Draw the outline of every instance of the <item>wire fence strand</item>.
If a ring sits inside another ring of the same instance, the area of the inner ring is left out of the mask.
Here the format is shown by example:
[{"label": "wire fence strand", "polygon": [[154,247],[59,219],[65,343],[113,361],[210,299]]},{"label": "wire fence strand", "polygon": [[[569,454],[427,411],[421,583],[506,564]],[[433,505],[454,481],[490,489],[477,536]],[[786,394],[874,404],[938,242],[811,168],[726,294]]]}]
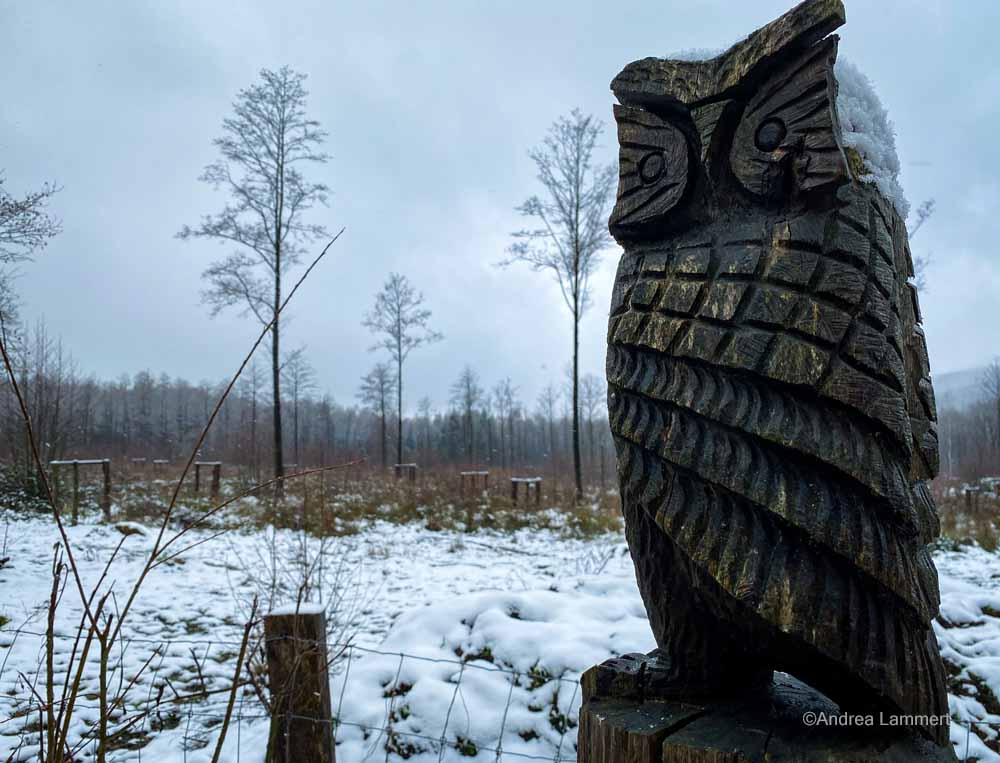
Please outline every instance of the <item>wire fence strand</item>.
[{"label": "wire fence strand", "polygon": [[[401,743],[409,741],[435,752],[440,763],[449,749],[468,756],[470,749],[493,756],[496,763],[506,760],[546,761],[556,763],[567,760],[562,751],[568,727],[562,726],[555,755],[504,749],[504,739],[516,690],[526,672],[486,661],[480,654],[452,659],[286,635],[263,641],[292,640],[311,647],[324,644],[331,653],[340,655],[344,663],[337,705],[331,718],[320,718],[283,711],[283,718],[312,723],[329,724],[337,742],[341,729],[355,729],[371,740],[364,758],[368,761],[381,745],[387,762],[394,754],[406,753]],[[123,645],[152,644],[159,657],[152,665],[148,682],[136,686],[143,698],[124,702],[112,719],[112,735],[116,724],[134,723],[137,716],[141,719],[136,725],[140,736],[151,736],[181,721],[181,760],[188,761],[188,753],[205,745],[202,731],[217,729],[226,708],[226,701],[213,701],[211,697],[228,693],[232,686],[209,689],[215,676],[201,673],[208,661],[212,650],[239,647],[241,642],[235,640],[186,638],[122,638]],[[454,667],[457,671],[447,680],[455,684],[437,735],[399,727],[400,698],[410,687],[400,683],[406,661]],[[496,736],[489,739],[474,738],[468,731],[462,735],[448,735],[454,710],[470,671],[503,676],[509,684]],[[397,660],[393,679],[386,689],[385,714],[381,725],[345,718],[345,701],[354,663],[368,656]],[[559,687],[568,682],[575,690],[565,715],[571,713],[580,676],[574,673],[555,675],[533,669],[529,689],[534,692],[552,684],[553,714],[562,715]],[[191,679],[201,691],[182,695],[167,676],[160,677],[166,658],[173,650],[175,656],[195,661]],[[236,760],[240,762],[244,723],[259,723],[271,718],[266,708],[248,709],[245,705],[251,681],[242,681],[238,708],[230,721],[235,724]],[[0,740],[17,734],[3,730],[13,724],[23,724],[46,707],[38,698],[20,702],[16,714],[0,719]],[[0,647],[12,644],[21,637],[45,638],[47,633],[22,628],[0,628]],[[101,713],[101,704],[75,701],[73,713]],[[74,641],[77,636],[58,632],[51,635],[55,641]],[[109,671],[125,671],[124,657],[109,665]],[[54,710],[69,704],[70,699],[57,698],[51,703]],[[142,746],[134,750],[141,763]],[[83,740],[85,747],[96,744],[95,740]]]}]

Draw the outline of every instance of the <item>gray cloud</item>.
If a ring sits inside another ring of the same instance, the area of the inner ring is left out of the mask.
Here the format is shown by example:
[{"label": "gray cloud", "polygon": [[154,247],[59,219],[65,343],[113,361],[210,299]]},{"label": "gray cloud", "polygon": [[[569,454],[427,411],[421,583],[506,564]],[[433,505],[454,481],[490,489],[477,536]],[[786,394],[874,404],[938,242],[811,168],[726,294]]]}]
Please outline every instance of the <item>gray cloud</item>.
[{"label": "gray cloud", "polygon": [[[554,117],[577,105],[610,121],[609,80],[629,60],[683,48],[719,46],[782,13],[787,2],[639,2],[628,4],[559,1],[547,3],[282,3],[7,3],[4,10],[0,162],[14,191],[55,179],[66,187],[54,203],[66,229],[19,280],[27,317],[44,316],[86,369],[107,377],[146,368],[197,379],[229,374],[256,329],[233,314],[211,320],[199,301],[200,271],[226,250],[210,243],[181,243],[172,234],[224,201],[195,180],[214,154],[211,144],[237,90],[253,81],[260,67],[287,64],[310,74],[311,111],[330,132],[331,162],[317,174],[334,188],[332,204],[314,217],[346,233],[294,306],[288,342],[308,346],[322,385],[344,402],[352,400],[359,376],[375,361],[360,319],[390,269],[405,273],[424,291],[446,341],[413,355],[407,404],[426,394],[443,405],[448,385],[467,361],[490,383],[509,374],[529,401],[548,380],[562,381],[572,326],[551,279],[516,267],[503,272],[493,267],[520,221],[512,208],[536,189],[526,149],[539,140]],[[934,255],[923,306],[933,369],[940,372],[975,365],[1000,352],[1000,269],[997,265],[1000,148],[994,138],[1000,77],[993,35],[1000,22],[1000,6],[991,2],[849,2],[840,50],[872,78],[894,121],[909,200],[937,199],[937,213],[914,240],[914,250]],[[584,369],[602,371],[605,318],[616,253],[610,249],[594,287],[594,306],[583,324]],[[604,161],[615,161],[615,141],[610,124],[602,150]]]}]

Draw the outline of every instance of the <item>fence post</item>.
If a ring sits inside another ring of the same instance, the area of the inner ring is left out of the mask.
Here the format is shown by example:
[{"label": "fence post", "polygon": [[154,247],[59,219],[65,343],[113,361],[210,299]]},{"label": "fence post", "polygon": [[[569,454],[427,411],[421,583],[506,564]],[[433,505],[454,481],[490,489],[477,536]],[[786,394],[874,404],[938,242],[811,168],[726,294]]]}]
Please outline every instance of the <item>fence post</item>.
[{"label": "fence post", "polygon": [[101,464],[103,475],[103,484],[102,507],[106,521],[110,521],[111,517],[111,480],[110,459],[104,459]]},{"label": "fence post", "polygon": [[73,498],[72,507],[73,523],[74,525],[78,523],[79,508],[79,463],[75,459],[72,464],[73,470]]},{"label": "fence post", "polygon": [[264,623],[270,694],[273,702],[266,763],[284,763],[288,761],[308,761],[312,763],[335,763],[335,747],[332,726],[332,708],[329,687],[325,616],[322,606],[302,604],[296,613],[294,609],[275,611],[265,616]]},{"label": "fence post", "polygon": [[540,506],[541,486],[542,482],[542,478],[539,477],[535,483],[535,500],[536,508]]},{"label": "fence post", "polygon": [[195,469],[194,489],[194,493],[197,495],[199,493],[200,483],[200,463],[196,462],[194,465]]},{"label": "fence post", "polygon": [[214,501],[218,499],[220,490],[221,474],[221,462],[213,465],[211,487],[211,497]]},{"label": "fence post", "polygon": [[516,478],[511,478],[511,499],[513,504],[517,506],[518,490],[518,482]]}]

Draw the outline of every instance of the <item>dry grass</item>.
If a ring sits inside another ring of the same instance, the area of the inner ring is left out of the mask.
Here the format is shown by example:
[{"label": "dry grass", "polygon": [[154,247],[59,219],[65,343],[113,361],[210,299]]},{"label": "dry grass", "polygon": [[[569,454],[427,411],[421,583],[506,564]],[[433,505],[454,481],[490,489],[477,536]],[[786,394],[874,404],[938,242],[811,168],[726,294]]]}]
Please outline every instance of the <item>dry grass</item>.
[{"label": "dry grass", "polygon": [[[438,470],[420,473],[415,483],[395,479],[392,473],[363,466],[288,481],[284,502],[274,503],[270,491],[262,491],[257,497],[237,502],[224,514],[216,518],[212,526],[219,529],[229,526],[275,527],[303,530],[316,537],[350,536],[377,519],[398,524],[420,523],[430,530],[474,531],[483,527],[509,533],[524,528],[555,530],[568,537],[589,537],[621,529],[620,503],[616,489],[588,488],[583,504],[575,505],[571,481],[544,480],[540,505],[522,496],[517,506],[511,501],[509,475],[491,470],[489,491],[460,491],[458,471]],[[170,490],[176,481],[165,474],[148,479],[137,472],[118,481],[114,490],[115,520],[149,521],[160,518]],[[213,505],[204,484],[198,496],[187,483],[174,516],[180,523],[201,515]],[[230,466],[223,478],[222,499],[245,490],[251,483]],[[96,511],[93,495],[81,505],[84,510]]]},{"label": "dry grass", "polygon": [[941,523],[942,542],[954,545],[966,545],[974,542],[987,551],[995,551],[1000,545],[1000,498],[986,495],[975,496],[971,502],[963,495],[938,498],[938,507]]}]

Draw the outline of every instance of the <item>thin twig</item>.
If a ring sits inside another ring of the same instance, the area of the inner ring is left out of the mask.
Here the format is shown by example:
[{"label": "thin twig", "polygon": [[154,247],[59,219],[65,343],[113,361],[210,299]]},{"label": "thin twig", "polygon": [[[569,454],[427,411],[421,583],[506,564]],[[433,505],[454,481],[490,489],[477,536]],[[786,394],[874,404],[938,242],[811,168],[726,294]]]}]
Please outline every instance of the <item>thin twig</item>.
[{"label": "thin twig", "polygon": [[258,603],[256,596],[252,604],[250,617],[245,624],[243,637],[232,682],[232,687],[229,697],[217,744],[211,763],[218,763],[223,747],[228,727],[231,719],[239,682],[239,677],[246,654],[246,649],[254,624]]}]

